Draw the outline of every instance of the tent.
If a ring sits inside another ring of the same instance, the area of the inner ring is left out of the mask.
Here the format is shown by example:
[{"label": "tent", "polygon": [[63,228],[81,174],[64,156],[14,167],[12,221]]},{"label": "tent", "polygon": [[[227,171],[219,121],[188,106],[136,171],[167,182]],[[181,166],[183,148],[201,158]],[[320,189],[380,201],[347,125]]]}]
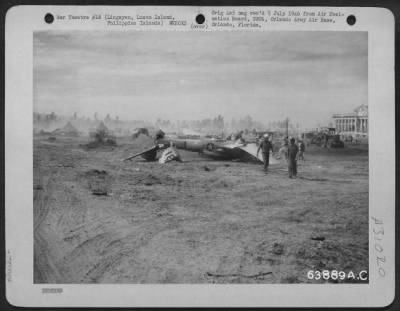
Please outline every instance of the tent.
[{"label": "tent", "polygon": [[66,125],[60,129],[56,129],[53,133],[58,135],[67,136],[79,136],[79,131],[72,125],[70,121],[68,121]]},{"label": "tent", "polygon": [[103,122],[99,122],[101,123],[97,126],[98,127],[96,129],[99,133],[100,131],[108,133],[109,131],[109,130],[105,125]]},{"label": "tent", "polygon": [[103,122],[100,122],[98,126],[94,128],[91,128],[89,132],[89,136],[91,137],[95,137],[100,133],[102,133],[102,135],[110,135],[111,133],[111,132]]}]

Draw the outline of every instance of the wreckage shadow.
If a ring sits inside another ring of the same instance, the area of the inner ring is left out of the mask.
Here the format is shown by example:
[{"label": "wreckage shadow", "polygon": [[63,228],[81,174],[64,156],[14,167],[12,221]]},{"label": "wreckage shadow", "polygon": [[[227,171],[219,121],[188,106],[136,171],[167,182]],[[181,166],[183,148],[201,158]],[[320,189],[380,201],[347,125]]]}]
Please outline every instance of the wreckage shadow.
[{"label": "wreckage shadow", "polygon": [[302,176],[297,176],[297,179],[300,179],[310,181],[312,181],[325,182],[330,180],[326,178],[314,178]]},{"label": "wreckage shadow", "polygon": [[[196,160],[198,159],[194,159],[192,160],[188,160],[176,161],[179,163],[190,163],[207,162],[211,162],[214,160],[210,159],[202,159]],[[158,159],[152,160],[140,159],[131,162],[142,163],[151,163],[158,162]],[[129,160],[128,162],[130,162]]]},{"label": "wreckage shadow", "polygon": [[129,163],[130,162],[137,162],[141,163],[148,162],[158,162],[158,159],[153,160],[139,159],[135,159],[134,161],[130,160],[126,161]]},{"label": "wreckage shadow", "polygon": [[[191,163],[206,162],[215,162],[215,160],[209,159],[195,159],[191,160],[182,160],[181,163]],[[220,161],[221,163],[224,161]]]}]

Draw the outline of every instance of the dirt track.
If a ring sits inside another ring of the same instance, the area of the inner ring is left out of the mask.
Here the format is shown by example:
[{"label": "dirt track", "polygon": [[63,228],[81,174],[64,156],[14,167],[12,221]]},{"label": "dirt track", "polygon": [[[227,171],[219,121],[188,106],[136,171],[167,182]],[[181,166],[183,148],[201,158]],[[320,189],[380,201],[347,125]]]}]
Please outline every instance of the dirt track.
[{"label": "dirt track", "polygon": [[285,164],[272,166],[266,176],[259,165],[234,162],[212,161],[191,153],[181,152],[184,163],[175,162],[162,165],[155,162],[135,161],[122,163],[121,159],[146,147],[150,142],[140,139],[136,142],[118,140],[119,146],[87,150],[79,145],[88,142],[82,138],[61,138],[51,142],[43,138],[34,138],[34,226],[35,230],[34,259],[34,282],[39,283],[282,283],[315,282],[307,279],[307,271],[329,269],[357,272],[368,269],[368,153],[366,148],[346,148],[342,150],[323,150],[315,148],[306,152],[306,162],[300,162],[298,179],[288,179]]}]

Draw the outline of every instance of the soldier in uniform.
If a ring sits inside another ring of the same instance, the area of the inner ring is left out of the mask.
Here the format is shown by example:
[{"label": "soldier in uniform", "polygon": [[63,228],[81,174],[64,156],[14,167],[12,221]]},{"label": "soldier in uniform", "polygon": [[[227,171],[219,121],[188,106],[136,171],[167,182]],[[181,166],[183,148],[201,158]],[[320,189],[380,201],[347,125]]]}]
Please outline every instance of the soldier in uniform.
[{"label": "soldier in uniform", "polygon": [[233,140],[236,141],[240,140],[240,142],[244,142],[244,140],[243,135],[244,131],[241,131],[239,132],[235,135]]},{"label": "soldier in uniform", "polygon": [[290,143],[288,147],[288,153],[287,151],[288,159],[288,166],[289,178],[293,178],[293,176],[296,177],[297,173],[297,156],[299,149],[297,145],[295,143],[295,138],[291,138],[290,141]]},{"label": "soldier in uniform", "polygon": [[304,161],[304,158],[305,146],[304,142],[301,140],[300,142],[299,140],[298,147],[299,147],[298,160],[300,160]]},{"label": "soldier in uniform", "polygon": [[288,146],[288,138],[287,136],[283,139],[281,147],[279,150],[279,157],[280,159],[283,155],[285,158],[287,162],[288,160],[287,156]]},{"label": "soldier in uniform", "polygon": [[258,158],[259,151],[262,150],[262,154],[264,167],[264,170],[267,171],[269,165],[269,161],[270,151],[274,152],[273,151],[273,147],[272,144],[269,140],[269,136],[268,134],[264,134],[264,138],[261,142],[257,150],[257,156]]}]

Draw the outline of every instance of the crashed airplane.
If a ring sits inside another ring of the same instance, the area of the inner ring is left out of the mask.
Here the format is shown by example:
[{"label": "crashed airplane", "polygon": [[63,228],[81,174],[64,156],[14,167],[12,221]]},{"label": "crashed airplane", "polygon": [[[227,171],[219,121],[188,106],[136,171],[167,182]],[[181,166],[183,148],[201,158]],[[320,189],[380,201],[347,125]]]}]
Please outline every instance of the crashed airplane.
[{"label": "crashed airplane", "polygon": [[[248,143],[240,141],[230,141],[221,139],[209,138],[201,138],[167,137],[164,135],[158,135],[155,140],[155,145],[147,149],[126,158],[123,161],[131,160],[139,156],[149,161],[155,161],[157,158],[157,152],[160,150],[171,152],[174,148],[199,153],[202,155],[218,160],[237,160],[245,162],[258,163],[263,163],[261,152],[257,155],[257,149],[258,147],[256,143]],[[275,164],[280,162],[277,159],[270,157],[270,164]],[[159,161],[162,163],[168,162],[169,158],[167,161]]]}]

